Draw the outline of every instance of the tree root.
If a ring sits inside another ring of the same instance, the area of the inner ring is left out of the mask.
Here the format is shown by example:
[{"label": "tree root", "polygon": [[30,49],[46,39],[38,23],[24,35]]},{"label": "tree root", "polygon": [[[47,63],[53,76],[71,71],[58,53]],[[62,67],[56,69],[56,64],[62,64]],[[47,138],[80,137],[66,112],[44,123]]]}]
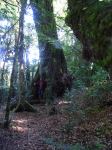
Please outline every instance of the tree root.
[{"label": "tree root", "polygon": [[21,112],[25,111],[30,112],[36,112],[36,110],[30,103],[25,100],[24,101],[17,103],[19,102],[15,102],[15,103],[11,105],[10,110],[14,110],[14,112]]}]

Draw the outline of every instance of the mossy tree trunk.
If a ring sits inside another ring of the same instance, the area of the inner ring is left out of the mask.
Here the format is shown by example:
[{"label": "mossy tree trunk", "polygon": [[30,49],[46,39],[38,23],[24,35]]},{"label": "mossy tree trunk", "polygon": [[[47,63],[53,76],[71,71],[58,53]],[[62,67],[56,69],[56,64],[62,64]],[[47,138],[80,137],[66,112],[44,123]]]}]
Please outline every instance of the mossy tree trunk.
[{"label": "mossy tree trunk", "polygon": [[47,95],[51,95],[51,97],[55,95],[55,91],[53,91],[53,88],[57,78],[61,78],[62,74],[66,72],[67,72],[67,66],[63,50],[60,43],[58,39],[57,33],[56,24],[53,12],[53,4],[52,0],[43,0],[39,1],[33,0],[31,3],[33,11],[34,20],[35,22],[35,26],[38,34],[38,38],[40,57],[40,75],[42,78],[45,74],[47,81],[47,88],[49,92],[47,93],[52,93]]},{"label": "mossy tree trunk", "polygon": [[94,0],[92,1],[88,0],[82,1],[84,0],[77,1],[79,0],[68,0],[68,13],[66,18],[66,22],[68,26],[70,26],[74,33],[74,34],[80,41],[83,45],[83,55],[86,60],[92,62],[96,63],[101,66],[105,68],[107,69],[105,70],[111,70],[112,66],[111,67],[112,61],[112,31],[111,33],[112,26],[111,22],[112,12],[112,2],[110,1],[104,1]]},{"label": "mossy tree trunk", "polygon": [[30,72],[30,64],[28,55],[28,51],[26,51],[26,88],[28,91],[31,85]]},{"label": "mossy tree trunk", "polygon": [[18,58],[17,60],[18,53],[17,44],[17,36],[15,33],[15,53],[13,61],[12,74],[11,72],[10,85],[9,92],[7,101],[6,108],[5,118],[4,125],[5,128],[8,128],[10,123],[10,106],[11,98],[14,98],[15,97],[17,93],[16,89],[17,87],[16,88],[17,84],[17,80],[18,68],[18,60],[17,62]]}]

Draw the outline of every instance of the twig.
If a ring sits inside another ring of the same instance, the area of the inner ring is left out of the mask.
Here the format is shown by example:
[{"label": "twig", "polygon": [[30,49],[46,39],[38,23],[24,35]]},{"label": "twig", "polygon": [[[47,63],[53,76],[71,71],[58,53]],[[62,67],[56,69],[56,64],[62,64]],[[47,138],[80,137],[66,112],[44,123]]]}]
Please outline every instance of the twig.
[{"label": "twig", "polygon": [[14,26],[18,23],[19,19],[9,28],[9,30],[5,32],[5,34],[0,38],[3,39],[4,39],[6,35],[6,34],[10,32],[10,30],[12,30]]}]

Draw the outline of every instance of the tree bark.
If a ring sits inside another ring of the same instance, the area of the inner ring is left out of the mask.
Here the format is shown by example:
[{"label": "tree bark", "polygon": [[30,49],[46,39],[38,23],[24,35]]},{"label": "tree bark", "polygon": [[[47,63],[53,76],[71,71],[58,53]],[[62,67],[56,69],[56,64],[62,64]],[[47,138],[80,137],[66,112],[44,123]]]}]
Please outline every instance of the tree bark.
[{"label": "tree bark", "polygon": [[12,74],[11,72],[10,85],[9,92],[7,101],[6,108],[5,118],[4,125],[5,128],[8,128],[10,123],[10,106],[11,98],[14,98],[16,95],[17,94],[16,90],[17,86],[16,88],[17,84],[17,80],[18,68],[17,70],[18,66],[17,68],[18,64],[17,65],[18,62],[17,61],[18,51],[16,43],[17,41],[17,37],[15,33],[15,53],[13,61]]},{"label": "tree bark", "polygon": [[30,64],[28,55],[28,51],[26,51],[26,65],[25,63],[26,71],[26,88],[28,92],[31,85],[30,72]]},{"label": "tree bark", "polygon": [[101,66],[105,69],[107,70],[110,68],[111,70],[112,58],[111,52],[112,46],[112,39],[111,41],[112,35],[111,29],[112,27],[111,20],[110,20],[112,12],[112,5],[110,1],[106,1],[92,0],[94,1],[87,0],[83,1],[83,0],[78,1],[76,0],[68,0],[68,13],[66,19],[66,24],[73,30],[74,34],[80,41],[83,45],[83,54],[84,58],[88,61],[94,62]]},{"label": "tree bark", "polygon": [[53,91],[54,86],[57,79],[57,78],[61,78],[62,74],[66,72],[67,72],[67,66],[63,50],[60,43],[58,39],[57,33],[56,24],[53,12],[53,4],[52,0],[42,0],[38,2],[34,0],[33,0],[31,4],[33,11],[34,20],[37,33],[38,33],[38,38],[40,57],[40,76],[43,78],[45,74],[47,81],[47,86],[49,90],[48,90],[51,96],[55,95],[55,91]]},{"label": "tree bark", "polygon": [[30,111],[34,112],[36,110],[27,102],[26,97],[26,86],[25,81],[26,83],[25,78],[25,69],[24,54],[24,30],[23,32],[24,28],[24,17],[26,9],[27,1],[28,0],[21,0],[21,8],[19,22],[19,26],[18,41],[17,46],[18,44],[18,55],[19,71],[19,94],[18,92],[19,96],[19,101],[17,105],[14,105],[14,107],[17,106],[15,110],[16,112],[19,111]]}]

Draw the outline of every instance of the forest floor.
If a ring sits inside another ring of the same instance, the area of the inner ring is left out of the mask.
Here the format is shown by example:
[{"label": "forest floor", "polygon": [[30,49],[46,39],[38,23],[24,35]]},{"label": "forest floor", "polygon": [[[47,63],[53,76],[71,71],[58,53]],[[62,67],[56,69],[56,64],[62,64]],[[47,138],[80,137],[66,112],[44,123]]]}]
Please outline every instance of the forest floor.
[{"label": "forest floor", "polygon": [[77,126],[72,126],[72,128],[70,131],[70,121],[68,127],[65,128],[66,123],[67,125],[68,120],[67,116],[63,111],[66,106],[67,108],[67,104],[58,104],[57,108],[61,110],[60,112],[54,115],[50,116],[46,113],[46,107],[41,105],[35,105],[36,109],[37,109],[37,113],[22,112],[18,113],[14,113],[11,124],[10,128],[6,130],[7,129],[0,129],[0,150],[83,150],[82,146],[80,145],[84,145],[89,148],[83,149],[86,150],[112,150],[112,107],[110,107],[106,108],[99,112],[95,113],[91,113],[86,120],[82,122]]}]

